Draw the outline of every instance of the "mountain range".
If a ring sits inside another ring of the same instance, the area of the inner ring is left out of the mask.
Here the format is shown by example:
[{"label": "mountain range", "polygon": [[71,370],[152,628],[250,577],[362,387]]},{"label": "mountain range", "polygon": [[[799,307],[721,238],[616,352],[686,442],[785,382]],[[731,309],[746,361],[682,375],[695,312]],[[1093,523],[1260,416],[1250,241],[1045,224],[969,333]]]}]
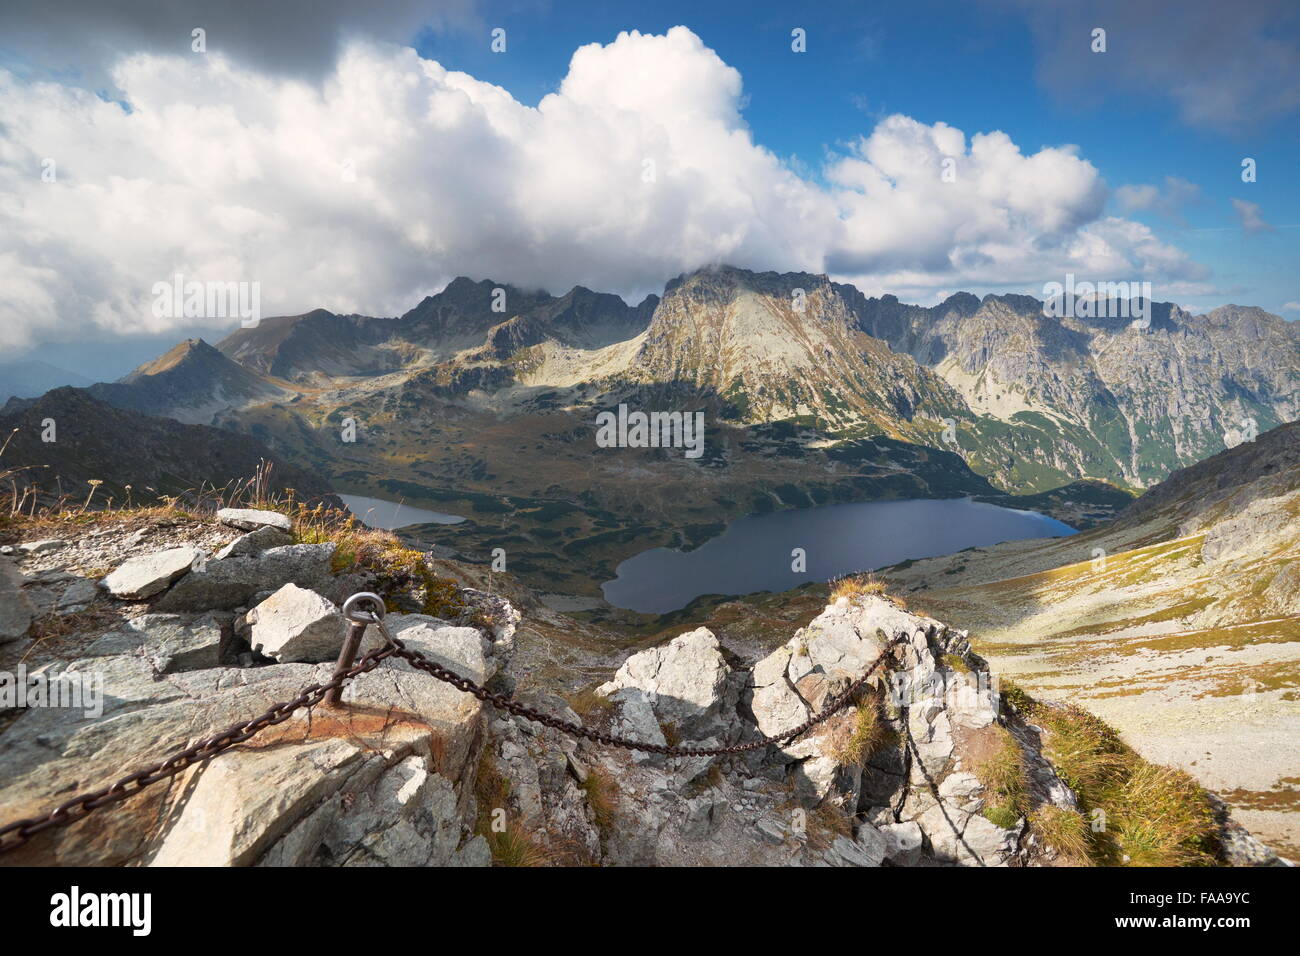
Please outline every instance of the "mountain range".
[{"label": "mountain range", "polygon": [[[1196,316],[1170,303],[1150,303],[1148,328],[1125,319],[1054,317],[1033,296],[956,294],[933,307],[909,305],[806,273],[757,273],[721,265],[680,276],[637,304],[578,286],[561,296],[459,277],[396,319],[316,311],[264,320],[215,344],[191,338],[117,382],[90,386],[88,395],[118,408],[251,435],[277,457],[321,476],[339,491],[410,501],[471,518],[454,530],[428,529],[427,543],[444,543],[474,556],[508,537],[527,563],[549,561],[554,537],[564,535],[578,590],[635,550],[655,544],[690,547],[739,514],[879,498],[970,496],[1042,510],[1083,529],[1111,516],[1142,489],[1249,436],[1295,419],[1300,411],[1300,336],[1295,325],[1254,307],[1227,306]],[[705,411],[705,454],[691,461],[672,449],[596,448],[595,414],[620,404],[649,411]],[[1090,311],[1114,314],[1113,301]]]},{"label": "mountain range", "polygon": [[850,285],[803,273],[754,273],[723,266],[680,277],[637,305],[578,286],[561,297],[461,277],[396,320],[317,311],[263,320],[256,328],[238,330],[213,348],[193,339],[113,385],[96,386],[93,393],[111,403],[203,424],[261,404],[309,399],[322,408],[381,393],[396,403],[409,391],[474,412],[519,416],[541,409],[625,401],[710,407],[721,423],[748,426],[782,422],[809,425],[831,442],[876,434],[950,449],[1008,492],[1036,493],[1084,477],[1140,489],[1225,447],[1225,437],[1251,429],[1257,433],[1294,419],[1300,411],[1300,338],[1294,325],[1256,308],[1229,305],[1195,316],[1170,303],[1152,303],[1148,329],[1126,319],[1050,317],[1032,296],[955,294],[933,308],[902,304],[895,297],[869,298]]}]

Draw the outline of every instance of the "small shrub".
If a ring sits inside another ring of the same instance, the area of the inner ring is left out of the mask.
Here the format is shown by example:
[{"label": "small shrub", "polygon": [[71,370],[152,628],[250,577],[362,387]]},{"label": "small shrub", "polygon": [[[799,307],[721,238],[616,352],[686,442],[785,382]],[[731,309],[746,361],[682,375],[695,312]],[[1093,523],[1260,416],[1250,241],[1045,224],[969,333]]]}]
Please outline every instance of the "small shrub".
[{"label": "small shrub", "polygon": [[943,665],[949,669],[960,673],[967,674],[971,673],[971,668],[960,656],[949,653],[943,655],[941,659]]},{"label": "small shrub", "polygon": [[985,806],[982,812],[984,817],[1003,829],[1010,829],[1016,826],[1020,816],[1017,811],[1007,806],[998,804]]}]

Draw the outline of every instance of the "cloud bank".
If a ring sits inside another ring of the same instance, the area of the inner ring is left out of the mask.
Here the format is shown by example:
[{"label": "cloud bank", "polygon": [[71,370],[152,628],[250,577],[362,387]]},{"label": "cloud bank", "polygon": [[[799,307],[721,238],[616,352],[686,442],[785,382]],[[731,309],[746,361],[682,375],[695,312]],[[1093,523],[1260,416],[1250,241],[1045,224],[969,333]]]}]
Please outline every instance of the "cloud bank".
[{"label": "cloud bank", "polygon": [[1042,282],[1065,274],[1186,284],[1207,272],[1137,222],[1102,215],[1108,191],[1097,170],[1070,145],[1024,152],[1002,132],[973,133],[894,115],[829,157],[819,178],[798,174],[754,141],[742,115],[742,78],[690,31],[680,26],[661,36],[632,33],[577,49],[559,89],[531,108],[497,87],[421,58],[410,48],[351,41],[319,83],[260,70],[215,54],[139,54],[117,61],[112,73],[127,108],[72,86],[27,81],[0,70],[0,342],[6,349],[100,330],[154,334],[179,321],[153,315],[150,289],[178,273],[196,281],[260,283],[263,314],[290,314],[320,308],[395,315],[460,273],[562,292],[576,283],[638,296],[678,273],[720,261],[758,269],[826,271],[870,290],[934,296],[941,289]]}]

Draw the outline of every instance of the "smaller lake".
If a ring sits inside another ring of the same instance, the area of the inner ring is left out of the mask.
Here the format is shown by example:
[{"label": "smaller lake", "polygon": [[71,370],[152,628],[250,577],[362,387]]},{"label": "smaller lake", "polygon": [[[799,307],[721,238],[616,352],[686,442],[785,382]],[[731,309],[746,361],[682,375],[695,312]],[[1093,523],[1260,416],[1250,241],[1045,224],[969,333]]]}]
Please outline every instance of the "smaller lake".
[{"label": "smaller lake", "polygon": [[401,503],[359,495],[341,494],[338,495],[359,519],[369,527],[387,530],[392,530],[413,525],[430,523],[445,524],[455,524],[467,520],[462,516],[428,510]]},{"label": "smaller lake", "polygon": [[[1072,527],[1038,512],[1013,510],[968,499],[946,499],[855,503],[742,517],[732,522],[724,532],[690,553],[658,547],[624,560],[616,570],[616,578],[602,585],[605,600],[614,606],[645,613],[664,613],[678,609],[704,594],[740,595],[759,591],[784,591],[806,583],[895,564],[905,560],[932,557],[1011,540],[1074,535]],[[791,571],[793,548],[806,551],[806,574]]]}]

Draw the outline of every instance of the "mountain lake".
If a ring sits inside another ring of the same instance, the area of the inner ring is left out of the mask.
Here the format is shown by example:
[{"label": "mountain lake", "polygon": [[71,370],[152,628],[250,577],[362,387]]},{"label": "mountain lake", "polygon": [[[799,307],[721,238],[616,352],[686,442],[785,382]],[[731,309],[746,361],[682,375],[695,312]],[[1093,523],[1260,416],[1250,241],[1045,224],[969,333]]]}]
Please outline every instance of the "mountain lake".
[{"label": "mountain lake", "polygon": [[391,530],[419,524],[456,524],[467,520],[462,516],[444,513],[415,507],[407,504],[364,496],[345,494],[337,495],[364,524],[372,528]]},{"label": "mountain lake", "polygon": [[[705,594],[741,595],[759,591],[784,591],[804,584],[899,563],[1014,540],[1072,535],[1076,531],[1062,522],[1037,512],[1010,509],[969,499],[926,499],[854,503],[747,516],[734,520],[723,533],[690,552],[659,547],[639,553],[618,565],[615,579],[602,584],[605,600],[614,606],[644,613],[664,613],[678,609]],[[796,547],[806,552],[806,571],[800,574],[792,569]]]}]

